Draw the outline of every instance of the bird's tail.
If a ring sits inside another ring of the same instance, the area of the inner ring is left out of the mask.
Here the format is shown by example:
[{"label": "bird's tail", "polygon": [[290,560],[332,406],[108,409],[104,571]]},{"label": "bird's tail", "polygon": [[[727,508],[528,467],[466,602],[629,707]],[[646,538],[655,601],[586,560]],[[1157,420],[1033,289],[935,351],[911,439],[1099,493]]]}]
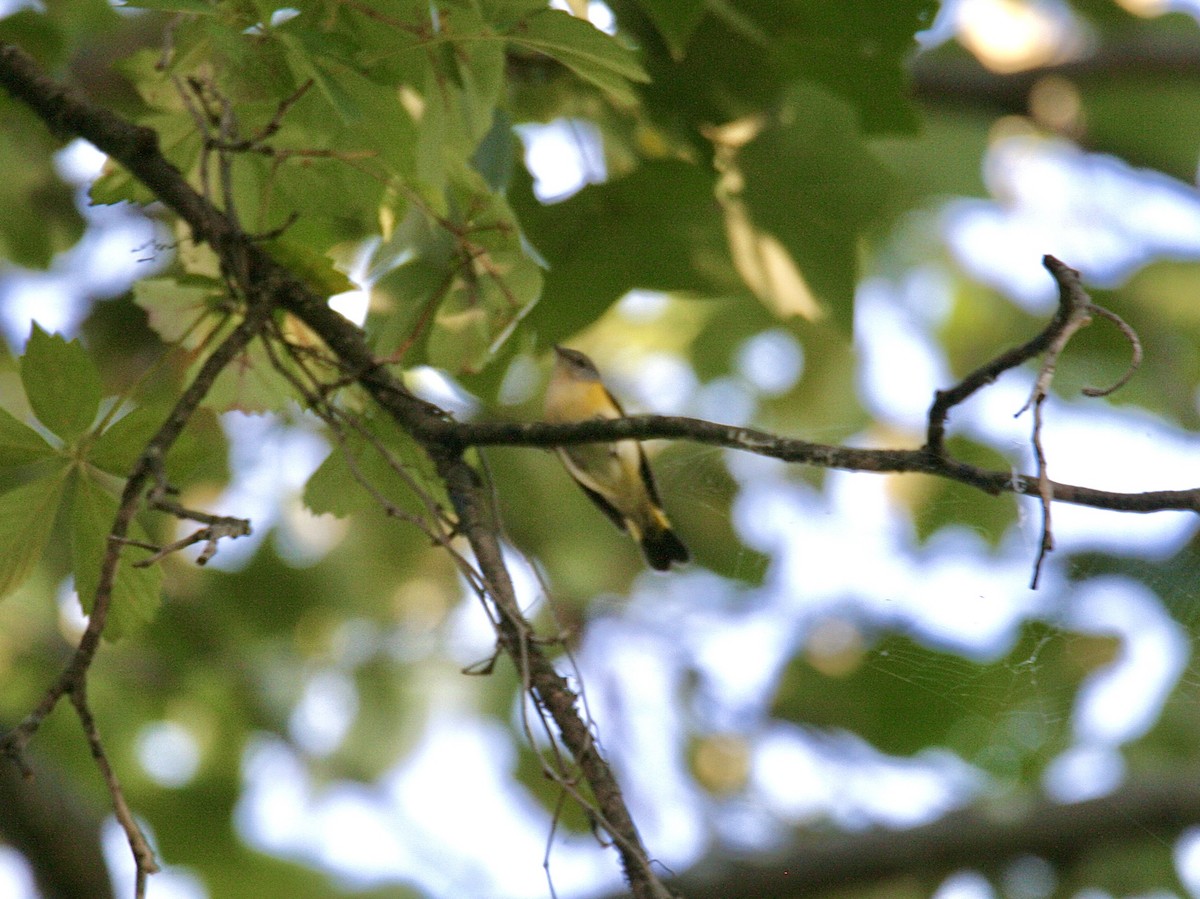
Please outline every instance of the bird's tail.
[{"label": "bird's tail", "polygon": [[686,547],[670,526],[663,515],[663,521],[652,521],[640,536],[639,541],[644,555],[649,565],[654,569],[660,571],[668,570],[673,562],[685,563],[691,557]]}]

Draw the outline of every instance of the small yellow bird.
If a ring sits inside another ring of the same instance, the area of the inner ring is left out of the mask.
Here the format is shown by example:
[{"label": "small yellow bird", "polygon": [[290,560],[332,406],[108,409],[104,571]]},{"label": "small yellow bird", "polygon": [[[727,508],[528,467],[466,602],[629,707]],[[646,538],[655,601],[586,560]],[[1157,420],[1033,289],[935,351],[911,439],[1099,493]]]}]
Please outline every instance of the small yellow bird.
[{"label": "small yellow bird", "polygon": [[[626,531],[639,543],[649,565],[656,570],[667,571],[673,562],[688,562],[689,552],[674,532],[661,504],[650,468],[641,444],[635,440],[622,440],[612,443],[580,444],[557,449],[568,472],[595,504],[621,529]],[[545,416],[548,421],[562,423],[624,417],[621,407],[605,387],[594,363],[581,352],[555,345],[556,361],[545,399]]]}]

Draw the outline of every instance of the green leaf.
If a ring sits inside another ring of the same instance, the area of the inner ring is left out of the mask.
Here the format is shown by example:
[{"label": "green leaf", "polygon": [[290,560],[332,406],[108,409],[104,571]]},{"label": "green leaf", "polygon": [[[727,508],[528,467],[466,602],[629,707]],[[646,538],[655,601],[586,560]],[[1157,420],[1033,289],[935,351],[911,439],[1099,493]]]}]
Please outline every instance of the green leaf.
[{"label": "green leaf", "polygon": [[415,255],[411,260],[393,270],[373,285],[371,293],[373,307],[382,311],[381,315],[372,315],[368,321],[368,333],[373,348],[378,356],[390,357],[398,352],[408,361],[415,361],[408,353],[420,339],[428,317],[427,312],[442,300],[448,288],[450,277],[444,259],[428,256]]},{"label": "green leaf", "polygon": [[[168,342],[176,342],[186,349],[196,350],[188,377],[194,377],[204,361],[203,346],[214,345],[236,326],[235,317],[217,311],[223,295],[211,279],[197,276],[182,278],[157,278],[139,282],[134,288],[134,301],[147,310],[151,326]],[[259,340],[223,370],[205,399],[205,404],[222,411],[237,409],[250,413],[283,408],[292,393],[291,385],[274,368],[271,360]],[[330,273],[325,283],[344,285]],[[285,328],[295,320],[285,318]],[[305,332],[300,339],[312,339]]]},{"label": "green leaf", "polygon": [[463,198],[462,205],[479,210],[465,224],[454,263],[454,273],[447,295],[439,307],[428,345],[429,363],[454,372],[479,372],[541,295],[542,271],[521,245],[518,227],[504,198],[479,194]]},{"label": "green leaf", "polygon": [[895,178],[862,142],[853,113],[844,103],[814,85],[796,85],[782,114],[737,153],[736,163],[746,182],[741,195],[755,224],[775,235],[794,259],[813,293],[849,332],[851,325],[860,246],[869,231],[880,226],[897,190]]},{"label": "green leaf", "polygon": [[[282,410],[296,400],[295,389],[283,373],[276,369],[274,362],[261,341],[255,341],[249,348],[241,353],[220,374],[205,400],[205,405],[221,412],[234,410],[250,413],[259,413]],[[296,374],[294,363],[276,346],[273,353],[284,369]],[[194,378],[203,362],[198,360],[189,372],[189,379]]]},{"label": "green leaf", "polygon": [[609,93],[619,101],[633,103],[636,98],[629,82],[647,82],[649,78],[633,52],[589,23],[560,10],[546,9],[524,18],[508,31],[506,36],[510,44],[550,56],[570,69],[582,78]]},{"label": "green leaf", "polygon": [[[349,434],[341,446],[335,446],[306,484],[302,501],[314,513],[344,517],[380,506],[381,498],[394,507],[415,515],[425,514],[426,509],[413,487],[436,492],[434,480],[426,474],[425,459],[412,440],[389,419],[371,418],[366,425],[374,443],[361,433]],[[385,447],[391,459],[383,457],[377,446]],[[364,481],[370,485],[370,491],[364,487]]]},{"label": "green leaf", "polygon": [[340,77],[327,69],[325,55],[322,51],[325,47],[321,34],[310,29],[304,29],[289,22],[287,27],[274,31],[288,51],[287,60],[302,80],[311,79],[345,125],[362,124],[363,111],[352,94],[343,88]]},{"label": "green leaf", "polygon": [[294,274],[301,278],[317,292],[325,296],[329,296],[354,290],[357,286],[343,272],[336,269],[334,261],[326,253],[320,253],[305,245],[283,239],[270,242],[264,246],[270,256]]},{"label": "green leaf", "polygon": [[153,410],[148,407],[139,407],[120,418],[107,428],[94,443],[88,455],[88,461],[99,468],[120,477],[128,476],[136,460],[165,419],[165,413]]},{"label": "green leaf", "polygon": [[62,495],[66,468],[16,488],[0,496],[0,597],[9,594],[25,581],[42,555],[49,539]]},{"label": "green leaf", "polygon": [[[200,482],[224,484],[228,479],[228,446],[217,413],[202,405],[190,418],[184,431],[165,460],[166,476],[174,487],[183,487]],[[120,477],[128,476],[137,458],[166,419],[170,411],[168,407],[144,406],[133,410],[115,422],[95,441],[87,461],[100,469]]]},{"label": "green leaf", "polygon": [[166,473],[171,484],[183,487],[196,484],[218,485],[222,487],[228,483],[230,477],[228,441],[217,410],[202,405],[190,418],[185,430],[165,460]]},{"label": "green leaf", "polygon": [[899,179],[911,203],[920,195],[930,195],[938,198],[949,195],[988,196],[980,163],[988,150],[993,122],[989,117],[963,110],[940,110],[925,121],[920,134],[884,137],[871,140],[870,148]]},{"label": "green leaf", "polygon": [[649,8],[640,22],[637,15],[621,16],[622,27],[645,52],[643,56],[652,81],[641,93],[649,114],[679,133],[696,135],[703,126],[724,123],[768,110],[796,81],[803,80],[818,84],[847,102],[866,132],[915,131],[918,119],[910,100],[906,60],[915,49],[914,33],[930,24],[938,6],[935,0],[897,0],[891,3],[835,3],[824,0],[723,0],[705,3],[705,13],[689,34],[686,56],[673,58],[659,48],[660,20]]},{"label": "green leaf", "polygon": [[506,191],[513,174],[515,141],[512,120],[503,109],[496,109],[491,126],[477,146],[471,158],[471,166],[480,175],[491,190],[500,193]]},{"label": "green leaf", "polygon": [[[48,268],[56,254],[71,247],[83,233],[83,222],[75,203],[72,189],[55,173],[52,162],[58,144],[41,121],[25,106],[6,96],[1,96],[0,105],[0,168],[6,175],[0,182],[0,206],[5,212],[0,218],[0,255],[6,262],[38,269]],[[11,32],[0,36],[2,40],[12,40],[17,36]],[[12,41],[29,49],[27,39]],[[35,17],[34,11],[26,11],[29,17]]]},{"label": "green leaf", "polygon": [[689,40],[704,14],[706,5],[704,0],[639,0],[639,4],[652,21],[667,45],[673,58],[678,60],[684,56]]},{"label": "green leaf", "polygon": [[[543,273],[523,242],[514,213],[502,196],[491,193],[478,173],[466,173],[454,182],[447,198],[449,222],[433,216],[415,204],[409,207],[391,239],[376,252],[376,269],[387,272],[372,287],[373,306],[387,311],[384,316],[374,316],[370,328],[376,352],[387,356],[404,349],[406,362],[415,363],[422,347],[430,364],[458,373],[480,371],[540,296]],[[418,355],[407,355],[416,346]],[[398,259],[401,263],[388,272]]]},{"label": "green leaf", "polygon": [[600,317],[617,300],[632,288],[714,294],[740,290],[729,252],[722,212],[714,196],[713,173],[676,160],[647,162],[630,174],[603,184],[588,186],[564,202],[543,206],[530,194],[527,181],[512,192],[512,200],[527,238],[548,263],[543,296],[525,321],[537,332],[539,345],[547,346],[570,336]]},{"label": "green leaf", "polygon": [[[91,615],[100,579],[101,569],[108,544],[107,536],[114,522],[119,506],[118,500],[84,473],[80,473],[76,478],[70,516],[73,568],[76,590],[84,612]],[[107,639],[116,639],[151,620],[161,601],[162,571],[157,565],[138,569],[132,563],[147,556],[146,550],[126,546],[121,549],[121,557],[114,585],[104,632]],[[147,536],[142,528],[132,523],[127,537],[147,543]]]},{"label": "green leaf", "polygon": [[95,419],[102,396],[101,382],[97,369],[79,341],[67,341],[62,336],[46,334],[35,322],[21,362],[21,379],[34,414],[49,429],[68,442],[88,429]]},{"label": "green leaf", "polygon": [[41,435],[18,420],[5,409],[0,408],[0,467],[19,466],[52,455],[55,451]]}]

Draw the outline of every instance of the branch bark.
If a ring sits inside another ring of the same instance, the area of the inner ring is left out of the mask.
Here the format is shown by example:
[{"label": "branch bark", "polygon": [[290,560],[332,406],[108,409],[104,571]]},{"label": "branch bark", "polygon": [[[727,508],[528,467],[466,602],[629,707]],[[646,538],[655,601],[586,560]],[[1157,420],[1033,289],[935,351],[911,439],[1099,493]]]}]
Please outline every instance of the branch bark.
[{"label": "branch bark", "polygon": [[931,104],[958,105],[976,110],[987,108],[1000,113],[1025,114],[1028,110],[1028,96],[1035,83],[1050,75],[1081,82],[1111,83],[1132,78],[1154,77],[1193,80],[1200,79],[1200,49],[1189,34],[1169,35],[1160,30],[1155,33],[1146,33],[1103,45],[1076,59],[1007,74],[999,74],[988,70],[976,59],[965,51],[943,49],[918,55],[912,64],[913,84],[917,98]]},{"label": "branch bark", "polygon": [[[523,446],[546,447],[623,439],[675,439],[740,450],[790,462],[851,471],[882,473],[918,473],[947,478],[995,495],[1008,492],[1020,495],[1038,496],[1038,479],[1034,476],[979,467],[921,449],[874,449],[829,445],[780,436],[759,430],[684,417],[643,415],[620,419],[564,424],[488,422],[473,422],[454,425],[449,437],[463,444],[477,446]],[[1124,493],[1052,481],[1055,501],[1121,512],[1200,511],[1200,488]]]},{"label": "branch bark", "polygon": [[38,759],[31,765],[36,774],[36,786],[21,776],[17,767],[0,764],[0,840],[18,850],[30,864],[40,895],[46,899],[77,899],[81,897],[112,899],[113,891],[101,845],[102,809],[94,808],[71,790],[63,773],[50,768]]},{"label": "branch bark", "polygon": [[1132,783],[1107,796],[1073,804],[1039,800],[1014,816],[1012,806],[972,808],[947,815],[930,824],[905,830],[880,830],[825,839],[810,833],[798,833],[787,850],[763,860],[720,859],[704,861],[686,874],[668,881],[668,885],[693,899],[743,899],[805,897],[912,877],[932,886],[957,869],[968,868],[995,873],[1020,856],[1033,855],[1065,867],[1129,841],[1170,839],[1200,821],[1200,788],[1192,779]]}]

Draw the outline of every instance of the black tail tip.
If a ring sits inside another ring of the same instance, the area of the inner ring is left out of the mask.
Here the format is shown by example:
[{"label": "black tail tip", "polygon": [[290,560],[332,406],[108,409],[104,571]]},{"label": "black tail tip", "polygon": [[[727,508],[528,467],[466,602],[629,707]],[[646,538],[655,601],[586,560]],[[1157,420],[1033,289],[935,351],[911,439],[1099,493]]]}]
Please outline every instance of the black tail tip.
[{"label": "black tail tip", "polygon": [[649,565],[654,569],[660,571],[665,571],[669,570],[673,562],[684,563],[689,561],[690,555],[686,547],[674,532],[670,528],[648,534],[641,541],[642,550]]}]

